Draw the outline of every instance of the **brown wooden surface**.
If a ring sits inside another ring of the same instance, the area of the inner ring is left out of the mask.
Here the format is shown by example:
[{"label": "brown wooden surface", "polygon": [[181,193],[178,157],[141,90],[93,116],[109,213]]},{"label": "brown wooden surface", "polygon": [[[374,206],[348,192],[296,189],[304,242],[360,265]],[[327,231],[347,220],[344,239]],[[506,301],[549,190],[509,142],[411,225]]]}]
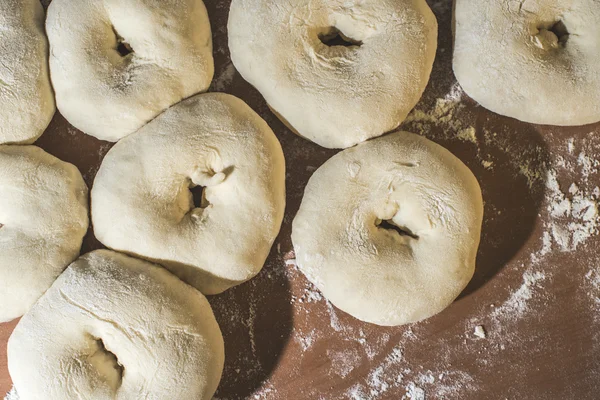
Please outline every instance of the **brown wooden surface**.
[{"label": "brown wooden surface", "polygon": [[11,383],[6,364],[6,344],[11,333],[18,321],[14,321],[10,323],[0,324],[0,396],[4,395],[10,388]]},{"label": "brown wooden surface", "polygon": [[[225,337],[227,360],[217,399],[400,399],[404,398],[451,399],[593,400],[600,398],[600,240],[595,233],[575,249],[561,249],[554,239],[546,252],[542,241],[571,223],[580,223],[579,218],[552,216],[548,209],[553,200],[546,187],[546,175],[556,173],[562,194],[575,182],[588,197],[600,180],[600,174],[592,161],[600,159],[600,126],[561,128],[533,126],[493,114],[465,98],[459,107],[445,108],[457,94],[451,67],[451,0],[430,0],[440,26],[440,45],[430,85],[417,109],[427,114],[417,114],[402,127],[423,134],[450,149],[472,169],[482,185],[486,213],[477,269],[472,283],[450,308],[429,320],[408,327],[384,328],[362,323],[331,307],[293,266],[293,251],[290,239],[291,222],[299,206],[305,184],[314,170],[335,153],[296,137],[269,111],[263,99],[231,66],[227,48],[226,25],[229,0],[206,0],[212,24],[215,47],[216,78],[211,90],[228,92],[242,98],[266,120],[282,142],[287,161],[287,210],[282,230],[263,271],[256,279],[210,299]],[[58,114],[38,144],[51,153],[78,166],[90,186],[104,154],[112,146],[78,132]],[[11,389],[6,364],[5,343],[15,324],[0,325],[0,394]],[[90,232],[84,243],[84,252],[101,247]],[[488,334],[484,340],[473,336],[473,328],[482,324]],[[472,126],[477,138],[465,141],[464,129]]]}]

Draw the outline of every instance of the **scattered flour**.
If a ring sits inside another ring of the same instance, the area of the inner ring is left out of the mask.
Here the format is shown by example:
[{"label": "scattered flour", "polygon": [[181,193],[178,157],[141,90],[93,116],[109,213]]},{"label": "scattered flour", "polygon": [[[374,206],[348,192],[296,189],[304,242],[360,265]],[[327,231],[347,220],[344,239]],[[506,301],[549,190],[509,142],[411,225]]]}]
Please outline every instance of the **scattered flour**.
[{"label": "scattered flour", "polygon": [[471,126],[471,127],[466,128],[459,131],[457,135],[457,138],[464,141],[471,142],[474,144],[478,144],[477,143],[476,131],[475,128]]},{"label": "scattered flour", "polygon": [[465,108],[461,102],[464,93],[461,87],[456,83],[448,94],[443,98],[436,99],[435,106],[430,111],[424,111],[420,109],[414,109],[402,124],[407,125],[421,135],[426,135],[431,133],[432,127],[437,127],[441,126],[450,131],[456,132],[456,137],[464,141],[470,141],[477,144],[477,139],[475,133],[475,128],[472,126],[465,126],[461,119],[457,118],[457,114]]},{"label": "scattered flour", "polygon": [[362,363],[362,358],[356,350],[352,350],[348,349],[340,352],[336,352],[331,350],[327,350],[327,354],[329,359],[330,359],[333,372],[343,378],[344,378]]},{"label": "scattered flour", "polygon": [[4,399],[5,400],[19,400],[19,397],[17,393],[15,388],[13,387],[11,391],[8,393]]},{"label": "scattered flour", "polygon": [[[574,183],[569,186],[568,193],[561,191],[556,171],[549,170],[546,184],[547,190],[547,210],[552,218],[547,224],[547,228],[550,235],[550,247],[557,246],[561,252],[572,252],[585,243],[591,237],[598,234],[600,221],[598,198],[594,193],[587,193]],[[549,240],[547,235],[544,240]]]},{"label": "scattered flour", "polygon": [[298,267],[297,266],[297,264],[296,259],[286,259],[285,261],[285,265],[288,266]]},{"label": "scattered flour", "polygon": [[[273,397],[277,392],[275,388],[270,385],[268,386],[263,388],[258,392],[253,395],[252,399],[257,400],[265,400],[272,399]],[[217,399],[212,399],[215,400]]]},{"label": "scattered flour", "polygon": [[[475,126],[477,122],[475,115],[468,109],[462,101],[466,95],[458,83],[454,83],[449,92],[444,97],[435,99],[435,104],[428,111],[418,108],[412,111],[403,124],[402,128],[433,139],[454,140],[471,143],[475,146],[477,159],[486,170],[492,170],[495,164],[490,155],[482,147],[477,135],[477,130]],[[485,145],[490,145],[512,155],[510,160],[533,185],[536,179],[541,177],[535,166],[531,165],[531,161],[527,149],[518,148],[515,143],[504,143],[504,136],[483,128],[482,132]],[[523,153],[518,158],[518,150]]]},{"label": "scattered flour", "polygon": [[312,286],[304,288],[304,292],[302,296],[298,300],[298,302],[303,303],[314,303],[322,301],[324,298],[319,290]]},{"label": "scattered flour", "polygon": [[330,325],[334,330],[338,332],[342,331],[343,328],[339,321],[339,319],[337,315],[333,305],[327,300],[326,299],[327,308],[330,318]]},{"label": "scattered flour", "polygon": [[592,266],[589,272],[585,275],[587,290],[588,295],[592,301],[596,311],[596,319],[600,321],[600,260],[596,260]]},{"label": "scattered flour", "polygon": [[220,73],[214,80],[212,84],[212,91],[221,92],[229,88],[235,76],[236,70],[233,63],[229,62],[223,69]]},{"label": "scattered flour", "polygon": [[316,332],[313,328],[313,330],[307,334],[298,333],[297,335],[294,335],[294,340],[299,343],[302,348],[303,352],[309,349],[315,341],[316,339]]},{"label": "scattered flour", "polygon": [[492,316],[518,319],[524,316],[524,315],[528,309],[528,302],[533,296],[533,289],[539,286],[539,282],[545,280],[546,276],[543,272],[527,270],[523,276],[523,282],[519,289],[512,293],[508,299],[501,306],[494,309]]},{"label": "scattered flour", "polygon": [[245,319],[244,324],[248,329],[249,336],[251,347],[252,355],[256,357],[257,353],[255,331],[256,309],[255,298],[251,296],[250,301],[248,317]]},{"label": "scattered flour", "polygon": [[[349,399],[366,400],[376,400],[390,397],[392,388],[396,394],[399,388],[405,392],[401,399],[425,399],[428,395],[434,398],[447,399],[459,398],[464,391],[477,392],[477,387],[473,378],[466,372],[458,370],[442,370],[438,371],[426,370],[421,366],[416,367],[419,371],[414,370],[410,361],[406,359],[402,347],[405,343],[394,347],[378,366],[372,369],[364,384],[357,384],[353,386],[345,393]],[[403,336],[409,339],[412,334]]]},{"label": "scattered flour", "polygon": [[367,396],[363,390],[364,390],[362,386],[358,384],[356,385],[355,385],[346,393],[350,400],[363,400],[367,399]]},{"label": "scattered flour", "polygon": [[486,337],[486,332],[483,326],[479,325],[477,326],[476,326],[473,332],[474,336],[479,337],[477,338],[485,339]]},{"label": "scattered flour", "polygon": [[447,371],[447,372],[439,374],[433,392],[438,399],[458,399],[462,397],[461,393],[465,392],[476,393],[478,388],[470,374],[463,371]]},{"label": "scattered flour", "polygon": [[[555,253],[574,252],[586,246],[589,241],[600,233],[600,215],[599,208],[600,190],[595,186],[590,184],[590,177],[598,172],[599,161],[582,151],[574,162],[559,156],[548,166],[544,182],[545,192],[544,201],[546,214],[543,219],[543,230],[541,234],[541,248],[530,255],[530,263],[525,268],[522,285],[499,307],[495,309],[492,315],[498,323],[521,319],[530,312],[528,303],[533,298],[535,291],[542,288],[543,281],[550,279],[555,271],[547,267],[547,263],[542,262]],[[521,172],[532,183],[541,179],[540,171],[523,166]],[[558,178],[570,175],[578,176],[581,183],[572,182],[563,186]],[[575,154],[575,141],[571,139],[566,142],[567,153]],[[561,186],[568,189],[563,190]]]},{"label": "scattered flour", "polygon": [[407,392],[405,396],[402,398],[413,400],[425,400],[425,392],[422,388],[418,387],[412,382],[406,386],[406,390]]},{"label": "scattered flour", "polygon": [[389,373],[390,367],[394,365],[397,366],[404,361],[402,350],[400,347],[395,347],[379,366],[372,370],[368,378],[368,385],[370,390],[370,394],[373,398],[377,398],[393,387],[397,387],[402,381],[402,374],[395,376]]},{"label": "scattered flour", "polygon": [[583,152],[581,152],[578,157],[577,161],[577,165],[581,168],[583,177],[587,180],[590,175],[599,173],[600,167],[600,160],[594,158],[590,156]]}]

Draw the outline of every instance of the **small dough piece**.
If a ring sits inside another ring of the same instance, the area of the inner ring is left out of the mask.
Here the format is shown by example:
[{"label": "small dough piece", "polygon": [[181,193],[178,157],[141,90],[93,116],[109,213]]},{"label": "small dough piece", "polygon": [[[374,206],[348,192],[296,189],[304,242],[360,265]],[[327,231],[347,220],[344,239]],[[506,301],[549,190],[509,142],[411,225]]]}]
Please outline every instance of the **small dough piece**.
[{"label": "small dough piece", "polygon": [[463,290],[473,275],[483,216],[482,196],[477,180],[464,164],[444,148],[422,137],[406,132],[396,132],[339,153],[317,170],[309,181],[298,213],[293,222],[292,239],[299,268],[335,306],[363,321],[385,326],[393,326],[420,321],[445,309]]},{"label": "small dough piece", "polygon": [[[206,294],[216,294],[252,278],[261,270],[282,223],[285,204],[285,162],[281,147],[275,135],[264,121],[240,99],[222,93],[211,93],[193,97],[171,108],[134,134],[115,145],[105,157],[97,175],[92,191],[92,216],[96,237],[108,247],[162,264],[182,279]],[[191,191],[204,188],[201,201],[195,203]]]},{"label": "small dough piece", "polygon": [[88,189],[80,173],[76,167],[60,160],[35,146],[10,146],[2,145],[0,152],[0,322],[6,322],[19,317],[24,314],[51,285],[61,272],[75,259],[79,256],[83,238],[87,231],[89,223],[88,212]]},{"label": "small dough piece", "polygon": [[331,148],[346,148],[397,128],[420,99],[429,79],[437,47],[437,21],[425,0],[233,0],[228,21],[229,41],[232,61],[243,77],[259,90],[278,117],[296,133],[324,147]]},{"label": "small dough piece", "polygon": [[204,296],[159,266],[106,250],[100,250],[85,255],[70,266],[17,325],[8,343],[8,367],[20,400],[61,400],[74,399],[119,400],[143,399],[152,400],[210,400],[220,381],[224,363],[224,344],[221,332],[208,302]]},{"label": "small dough piece", "polygon": [[467,94],[484,107],[496,113],[532,123],[564,126],[583,125],[600,121],[600,0],[521,0],[485,1],[457,0],[455,6],[455,43],[453,68],[459,82]]},{"label": "small dough piece", "polygon": [[202,0],[53,0],[49,7],[46,25],[51,48],[50,63],[51,77],[56,93],[58,109],[72,125],[88,134],[107,141],[116,141],[136,131],[170,106],[185,98],[208,89],[214,73],[211,30],[206,9]]},{"label": "small dough piece", "polygon": [[1,0],[0,5],[0,144],[30,144],[40,137],[49,124],[56,110],[48,69],[48,42],[45,34],[44,25],[45,13],[39,0]]}]

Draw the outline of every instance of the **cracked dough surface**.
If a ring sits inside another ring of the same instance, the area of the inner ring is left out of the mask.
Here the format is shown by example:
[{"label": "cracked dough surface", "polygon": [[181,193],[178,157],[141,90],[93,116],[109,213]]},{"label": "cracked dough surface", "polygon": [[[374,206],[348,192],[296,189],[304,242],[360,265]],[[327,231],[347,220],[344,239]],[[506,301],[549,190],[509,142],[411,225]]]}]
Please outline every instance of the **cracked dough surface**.
[{"label": "cracked dough surface", "polygon": [[72,264],[58,279],[41,299],[21,320],[9,340],[8,349],[9,370],[20,400],[61,400],[70,399],[119,400],[142,399],[171,400],[210,399],[215,392],[221,376],[224,360],[224,347],[222,335],[206,298],[161,267],[104,249],[87,254]]},{"label": "cracked dough surface", "polygon": [[[406,132],[396,132],[359,145],[335,155],[316,171],[309,181],[299,210],[293,222],[292,240],[299,268],[335,306],[363,321],[388,326],[399,325],[423,320],[443,310],[460,294],[472,277],[480,238],[483,214],[482,194],[476,178],[461,161],[444,148],[422,137]],[[384,227],[382,220],[401,228],[406,234]]]},{"label": "cracked dough surface", "polygon": [[483,1],[457,0],[455,7],[455,31],[454,72],[459,82],[469,96],[491,111],[527,122],[562,126],[587,124],[600,121],[600,0],[521,0]]},{"label": "cracked dough surface", "polygon": [[[232,61],[243,77],[259,90],[275,113],[296,133],[324,147],[331,148],[346,148],[394,129],[403,121],[420,98],[428,82],[437,48],[437,20],[424,0],[303,0],[291,1],[257,0],[232,0],[228,23],[229,43]],[[360,46],[328,46],[319,38],[330,36],[336,29],[353,42],[361,42]]]},{"label": "cracked dough surface", "polygon": [[[58,109],[72,125],[88,134],[107,141],[116,141],[136,131],[167,108],[185,98],[208,89],[214,73],[211,30],[206,9],[201,0],[53,0],[49,6],[46,26],[51,47],[50,58],[51,79],[55,89]],[[123,57],[118,49],[120,42],[133,51]]]},{"label": "cracked dough surface", "polygon": [[[240,99],[221,93],[210,93],[195,96],[174,106],[137,132],[116,144],[105,157],[96,177],[92,191],[92,217],[96,237],[108,247],[159,263],[205,294],[216,294],[252,278],[261,270],[282,223],[285,204],[285,161],[279,141],[266,123]],[[195,204],[189,188],[205,187],[201,204]]]},{"label": "cracked dough surface", "polygon": [[88,227],[88,190],[80,173],[76,167],[60,160],[35,146],[4,146],[0,147],[0,322],[10,321],[23,315],[51,285],[59,274],[79,255],[83,239]]},{"label": "cracked dough surface", "polygon": [[54,94],[51,87],[48,69],[48,44],[44,29],[45,13],[39,0],[2,0],[0,4],[0,144],[30,144],[40,137],[49,124],[55,112]]}]

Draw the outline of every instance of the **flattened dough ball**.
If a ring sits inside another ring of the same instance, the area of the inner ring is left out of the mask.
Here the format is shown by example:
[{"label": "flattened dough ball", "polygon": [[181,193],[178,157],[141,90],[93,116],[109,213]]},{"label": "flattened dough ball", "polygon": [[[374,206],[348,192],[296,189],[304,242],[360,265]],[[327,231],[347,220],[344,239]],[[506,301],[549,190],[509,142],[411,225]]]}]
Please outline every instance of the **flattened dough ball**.
[{"label": "flattened dough ball", "polygon": [[241,100],[226,94],[211,93],[193,97],[171,108],[134,134],[115,145],[106,156],[97,175],[92,191],[92,216],[96,237],[108,247],[160,263],[205,294],[216,294],[253,277],[261,270],[282,222],[285,205],[285,164],[282,149],[276,137],[265,122]]},{"label": "flattened dough ball", "polygon": [[80,173],[75,166],[62,161],[34,146],[0,146],[0,322],[5,322],[23,315],[51,285],[60,273],[79,255],[83,239],[88,227],[88,190]]},{"label": "flattened dough ball", "polygon": [[206,9],[202,0],[53,0],[48,10],[47,29],[51,47],[50,64],[52,82],[55,89],[58,108],[70,123],[84,132],[103,140],[116,141],[136,131],[167,108],[185,98],[208,89],[214,73],[211,31]]},{"label": "flattened dough ball", "polygon": [[229,41],[232,61],[243,77],[259,90],[275,113],[296,133],[324,147],[331,148],[346,148],[394,129],[402,122],[421,97],[430,76],[437,45],[437,20],[424,0],[304,0],[288,1],[266,0],[233,0],[228,21]]},{"label": "flattened dough ball", "polygon": [[361,320],[379,325],[392,326],[415,322],[429,317],[443,310],[459,295],[473,275],[482,222],[483,209],[481,192],[477,180],[465,165],[444,148],[422,137],[405,132],[396,132],[337,154],[316,171],[309,181],[298,213],[293,222],[292,239],[299,268],[335,306]]},{"label": "flattened dough ball", "polygon": [[222,336],[209,304],[204,296],[159,266],[106,250],[101,250],[85,255],[70,266],[18,324],[8,342],[8,367],[20,400],[59,400],[74,399],[119,400],[141,399],[154,400],[207,400],[212,398],[221,377],[224,361],[224,346]]},{"label": "flattened dough ball", "polygon": [[39,0],[1,0],[0,5],[0,144],[30,144],[40,137],[49,124],[55,112],[55,103],[48,70],[48,43],[44,29],[45,14]]},{"label": "flattened dough ball", "polygon": [[596,0],[569,0],[485,1],[457,0],[455,7],[455,31],[454,72],[459,82],[469,96],[491,111],[527,122],[563,126],[588,124],[600,121],[600,2]]}]

